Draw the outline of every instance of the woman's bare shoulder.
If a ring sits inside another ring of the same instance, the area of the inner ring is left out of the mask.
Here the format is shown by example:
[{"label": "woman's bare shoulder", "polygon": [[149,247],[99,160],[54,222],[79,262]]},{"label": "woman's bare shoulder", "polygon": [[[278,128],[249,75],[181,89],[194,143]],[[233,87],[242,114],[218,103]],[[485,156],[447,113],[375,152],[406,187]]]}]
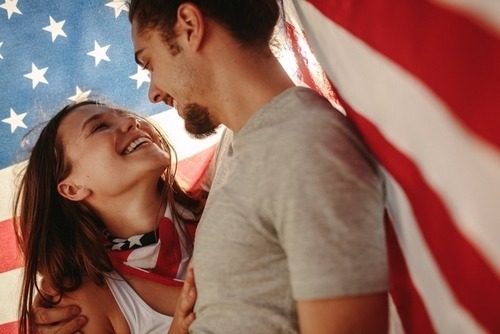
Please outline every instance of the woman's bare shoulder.
[{"label": "woman's bare shoulder", "polygon": [[131,333],[127,322],[107,284],[100,286],[88,279],[84,279],[82,285],[76,290],[65,295],[61,302],[62,305],[66,305],[75,304],[80,306],[82,310],[81,314],[87,317],[88,321],[87,325],[83,329],[83,333]]}]

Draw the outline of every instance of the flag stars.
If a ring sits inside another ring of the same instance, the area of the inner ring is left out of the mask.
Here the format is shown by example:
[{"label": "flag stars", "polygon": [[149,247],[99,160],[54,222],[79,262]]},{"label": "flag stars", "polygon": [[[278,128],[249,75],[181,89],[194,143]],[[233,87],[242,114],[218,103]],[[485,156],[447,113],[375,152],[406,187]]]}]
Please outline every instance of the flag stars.
[{"label": "flag stars", "polygon": [[129,248],[131,248],[135,245],[142,246],[142,244],[140,240],[141,239],[143,235],[137,235],[129,238],[128,240],[130,244],[129,243]]},{"label": "flag stars", "polygon": [[43,83],[48,84],[48,83],[44,76],[48,68],[48,67],[40,69],[38,69],[36,65],[32,62],[32,72],[24,75],[24,77],[28,78],[32,80],[32,88],[34,89],[39,83]]},{"label": "flag stars", "polygon": [[43,28],[43,30],[50,32],[52,36],[52,42],[54,42],[58,36],[60,36],[67,37],[65,33],[62,29],[63,26],[65,22],[65,20],[57,22],[50,16],[49,15],[50,25]]},{"label": "flag stars", "polygon": [[129,77],[129,78],[137,81],[137,89],[139,89],[144,82],[150,82],[149,71],[145,69],[138,65],[137,67],[137,71],[134,75],[130,76]]},{"label": "flag stars", "polygon": [[18,0],[5,0],[5,1],[0,7],[1,8],[5,9],[7,12],[9,21],[13,13],[19,14],[22,15],[22,13],[17,7]]},{"label": "flag stars", "polygon": [[95,58],[95,66],[99,66],[98,65],[102,59],[103,60],[110,61],[110,60],[106,53],[110,46],[111,45],[109,45],[102,47],[99,45],[97,41],[95,41],[94,48],[94,50],[87,53],[87,55],[89,55]]},{"label": "flag stars", "polygon": [[120,15],[122,11],[129,11],[127,4],[126,6],[126,1],[124,1],[114,0],[106,4],[106,6],[113,8],[115,13],[115,18],[116,18]]},{"label": "flag stars", "polygon": [[11,128],[11,133],[15,133],[13,132],[19,127],[23,128],[27,128],[23,121],[24,117],[28,114],[27,113],[17,114],[11,107],[10,112],[10,117],[2,120],[2,122],[9,124],[10,124]]},{"label": "flag stars", "polygon": [[91,92],[91,90],[86,91],[82,91],[77,85],[75,95],[72,96],[68,98],[70,100],[77,103],[79,102],[86,101]]}]

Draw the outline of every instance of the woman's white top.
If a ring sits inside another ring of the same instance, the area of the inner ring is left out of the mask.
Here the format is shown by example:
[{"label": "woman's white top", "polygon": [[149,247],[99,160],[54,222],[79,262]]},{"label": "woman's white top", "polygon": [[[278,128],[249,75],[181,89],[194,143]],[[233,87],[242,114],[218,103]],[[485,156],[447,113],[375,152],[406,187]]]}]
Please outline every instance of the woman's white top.
[{"label": "woman's white top", "polygon": [[151,308],[133,289],[118,273],[113,271],[106,279],[108,285],[115,299],[127,321],[130,329],[131,334],[137,334],[148,333],[152,334],[159,333],[163,334],[167,333],[173,318],[169,316],[160,313]]}]

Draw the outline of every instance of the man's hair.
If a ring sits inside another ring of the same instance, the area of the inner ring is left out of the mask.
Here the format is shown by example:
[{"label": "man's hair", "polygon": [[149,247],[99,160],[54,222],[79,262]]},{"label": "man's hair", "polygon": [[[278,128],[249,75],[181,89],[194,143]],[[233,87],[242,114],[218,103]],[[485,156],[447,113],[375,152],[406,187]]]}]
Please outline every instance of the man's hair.
[{"label": "man's hair", "polygon": [[[272,35],[280,14],[280,9],[277,0],[193,0],[189,2],[197,6],[204,16],[215,21],[221,25],[242,45],[249,48],[267,46]],[[151,29],[157,29],[161,31],[164,39],[168,42],[175,37],[174,27],[177,21],[177,12],[179,5],[187,1],[177,0],[131,0],[129,4],[129,19],[131,23],[134,19],[138,26],[140,32]]]}]

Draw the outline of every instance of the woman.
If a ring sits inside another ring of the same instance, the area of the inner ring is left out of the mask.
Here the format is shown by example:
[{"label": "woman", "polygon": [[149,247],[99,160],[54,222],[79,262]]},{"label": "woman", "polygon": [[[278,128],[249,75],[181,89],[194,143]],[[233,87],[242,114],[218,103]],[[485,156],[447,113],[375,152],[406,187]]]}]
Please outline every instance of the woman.
[{"label": "woman", "polygon": [[[20,333],[27,333],[33,324],[31,305],[34,295],[41,292],[37,280],[38,273],[57,294],[76,299],[90,320],[85,329],[89,332],[134,332],[134,327],[146,313],[152,316],[144,322],[153,325],[151,329],[136,328],[141,331],[164,331],[170,319],[165,314],[172,315],[192,251],[194,229],[205,203],[205,194],[185,192],[175,179],[174,151],[160,131],[145,119],[126,111],[102,105],[94,101],[86,101],[65,107],[51,119],[42,131],[31,153],[15,202],[15,220],[19,242],[25,257],[25,267],[20,299]],[[145,301],[150,312],[139,312],[124,306]],[[147,284],[142,280],[136,281],[135,275],[152,280]],[[56,304],[60,302],[47,297],[45,303]]]}]

